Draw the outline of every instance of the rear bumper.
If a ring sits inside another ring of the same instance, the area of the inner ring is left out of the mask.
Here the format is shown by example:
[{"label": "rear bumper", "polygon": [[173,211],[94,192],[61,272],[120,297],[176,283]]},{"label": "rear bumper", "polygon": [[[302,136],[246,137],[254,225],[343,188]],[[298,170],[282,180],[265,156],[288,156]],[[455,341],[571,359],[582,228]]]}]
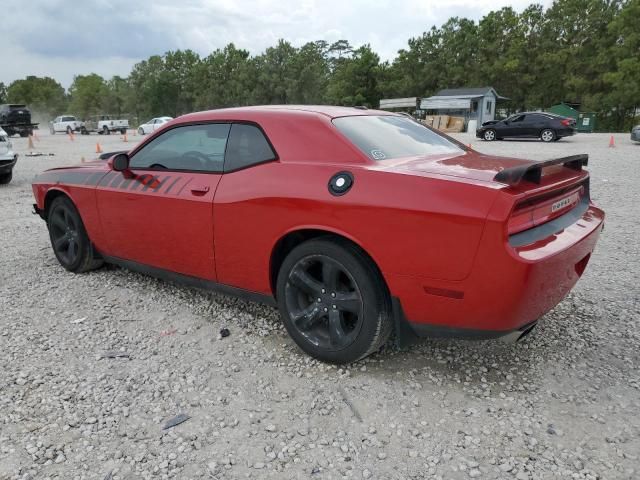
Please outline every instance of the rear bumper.
[{"label": "rear bumper", "polygon": [[556,135],[561,138],[564,137],[571,136],[576,134],[576,129],[574,128],[563,128],[565,129],[560,129],[556,130]]},{"label": "rear bumper", "polygon": [[503,229],[488,226],[471,273],[465,280],[458,282],[442,281],[421,277],[394,275],[387,275],[390,290],[398,300],[398,312],[403,328],[418,336],[450,336],[479,339],[520,336],[518,332],[527,331],[539,318],[552,309],[568,294],[583,273],[597,242],[604,220],[604,212],[590,204],[579,219],[565,228],[527,245],[514,247],[505,242]]}]

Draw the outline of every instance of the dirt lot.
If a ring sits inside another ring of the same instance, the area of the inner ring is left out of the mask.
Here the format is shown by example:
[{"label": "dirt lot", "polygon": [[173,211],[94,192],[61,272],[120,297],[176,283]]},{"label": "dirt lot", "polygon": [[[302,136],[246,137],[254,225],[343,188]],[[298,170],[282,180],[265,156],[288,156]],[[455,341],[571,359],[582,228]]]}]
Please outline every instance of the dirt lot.
[{"label": "dirt lot", "polygon": [[[56,263],[43,221],[31,214],[31,178],[43,169],[94,157],[96,140],[108,151],[133,146],[118,135],[70,138],[41,132],[35,149],[55,156],[25,158],[27,139],[13,138],[20,157],[12,184],[0,188],[0,479],[274,478],[495,479],[637,479],[640,475],[640,224],[640,145],[631,144],[628,134],[615,135],[616,148],[608,148],[609,135],[584,134],[549,145],[534,141],[481,142],[463,133],[457,137],[484,152],[544,159],[576,153],[590,153],[592,198],[608,212],[606,228],[584,276],[571,295],[549,314],[524,342],[514,346],[491,342],[428,340],[404,352],[391,348],[343,369],[321,364],[300,353],[287,337],[273,309],[170,284],[112,267],[82,275],[69,274]],[[183,412],[192,418],[180,425],[163,432],[164,422]],[[218,339],[222,326],[230,329],[230,337]],[[122,357],[104,358],[105,352],[120,353]]]}]

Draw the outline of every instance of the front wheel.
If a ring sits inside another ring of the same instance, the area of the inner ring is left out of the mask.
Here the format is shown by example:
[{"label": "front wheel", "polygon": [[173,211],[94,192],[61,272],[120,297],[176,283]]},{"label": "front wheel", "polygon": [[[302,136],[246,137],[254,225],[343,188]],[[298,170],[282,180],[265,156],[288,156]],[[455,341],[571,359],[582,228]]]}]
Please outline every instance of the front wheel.
[{"label": "front wheel", "polygon": [[554,131],[550,129],[546,129],[541,132],[540,137],[543,142],[550,142],[555,140],[556,139],[556,135]]},{"label": "front wheel", "polygon": [[484,131],[483,137],[485,141],[492,141],[496,140],[496,131],[492,129],[491,129]]},{"label": "front wheel", "polygon": [[100,267],[103,262],[94,251],[80,216],[72,201],[67,196],[59,196],[53,202],[48,212],[47,221],[51,243],[56,257],[61,265],[70,272],[80,273]]},{"label": "front wheel", "polygon": [[320,360],[338,364],[354,362],[365,357],[378,350],[388,340],[392,327],[390,300],[389,295],[379,273],[368,257],[356,247],[344,241],[329,236],[305,242],[293,249],[285,259],[278,274],[277,287],[278,306],[285,326],[290,336],[303,351]]},{"label": "front wheel", "polygon": [[138,130],[138,134],[142,136],[146,134],[145,133],[144,129],[140,127]]}]

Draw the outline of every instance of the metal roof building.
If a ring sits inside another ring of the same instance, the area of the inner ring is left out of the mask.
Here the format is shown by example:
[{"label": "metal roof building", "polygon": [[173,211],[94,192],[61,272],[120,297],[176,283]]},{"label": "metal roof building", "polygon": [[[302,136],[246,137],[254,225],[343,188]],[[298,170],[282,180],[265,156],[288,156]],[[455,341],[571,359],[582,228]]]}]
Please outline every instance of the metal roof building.
[{"label": "metal roof building", "polygon": [[466,88],[446,89],[439,91],[436,95],[426,98],[421,99],[420,108],[427,111],[427,114],[459,116],[463,116],[467,122],[475,120],[479,126],[486,121],[493,120],[495,116],[496,104],[498,100],[507,100],[507,98],[499,95],[493,87],[482,87],[478,88]]}]

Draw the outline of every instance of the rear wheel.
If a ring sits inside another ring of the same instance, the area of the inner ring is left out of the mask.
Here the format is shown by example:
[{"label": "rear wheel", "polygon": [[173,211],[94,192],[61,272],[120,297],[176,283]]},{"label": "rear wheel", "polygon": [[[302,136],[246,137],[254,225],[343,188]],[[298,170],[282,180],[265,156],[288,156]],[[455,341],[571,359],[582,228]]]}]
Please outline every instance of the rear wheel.
[{"label": "rear wheel", "polygon": [[550,129],[545,129],[541,132],[540,137],[543,142],[550,142],[555,140],[556,139],[556,135],[554,131]]},{"label": "rear wheel", "polygon": [[370,260],[356,247],[339,239],[324,237],[305,242],[293,249],[285,259],[280,269],[277,282],[278,305],[287,331],[299,347],[313,357],[331,363],[347,363],[359,360],[378,350],[387,340],[391,332],[392,325],[389,296],[377,270]]},{"label": "rear wheel", "polygon": [[105,125],[103,128],[103,134],[105,135],[109,135],[110,133],[109,128]]},{"label": "rear wheel", "polygon": [[145,132],[143,128],[141,126],[138,130],[138,134],[141,135],[145,135]]},{"label": "rear wheel", "polygon": [[56,132],[55,131],[53,127],[50,127],[50,133],[51,135],[55,135]]},{"label": "rear wheel", "polygon": [[485,141],[492,141],[496,140],[496,131],[492,129],[491,129],[484,131],[483,137]]},{"label": "rear wheel", "polygon": [[126,129],[121,129],[120,132],[123,136],[124,135],[127,133]]},{"label": "rear wheel", "polygon": [[9,173],[0,174],[0,184],[9,184],[12,179],[12,172],[7,172]]},{"label": "rear wheel", "polygon": [[47,221],[51,243],[56,257],[62,266],[71,272],[80,273],[100,267],[103,262],[95,253],[77,209],[68,197],[59,195],[53,202],[48,212]]},{"label": "rear wheel", "polygon": [[73,133],[73,129],[72,131],[71,127],[68,126],[66,130],[66,133],[69,135]]},{"label": "rear wheel", "polygon": [[25,138],[29,136],[29,131],[23,130],[24,131],[20,131],[19,135],[21,136],[19,137]]}]

